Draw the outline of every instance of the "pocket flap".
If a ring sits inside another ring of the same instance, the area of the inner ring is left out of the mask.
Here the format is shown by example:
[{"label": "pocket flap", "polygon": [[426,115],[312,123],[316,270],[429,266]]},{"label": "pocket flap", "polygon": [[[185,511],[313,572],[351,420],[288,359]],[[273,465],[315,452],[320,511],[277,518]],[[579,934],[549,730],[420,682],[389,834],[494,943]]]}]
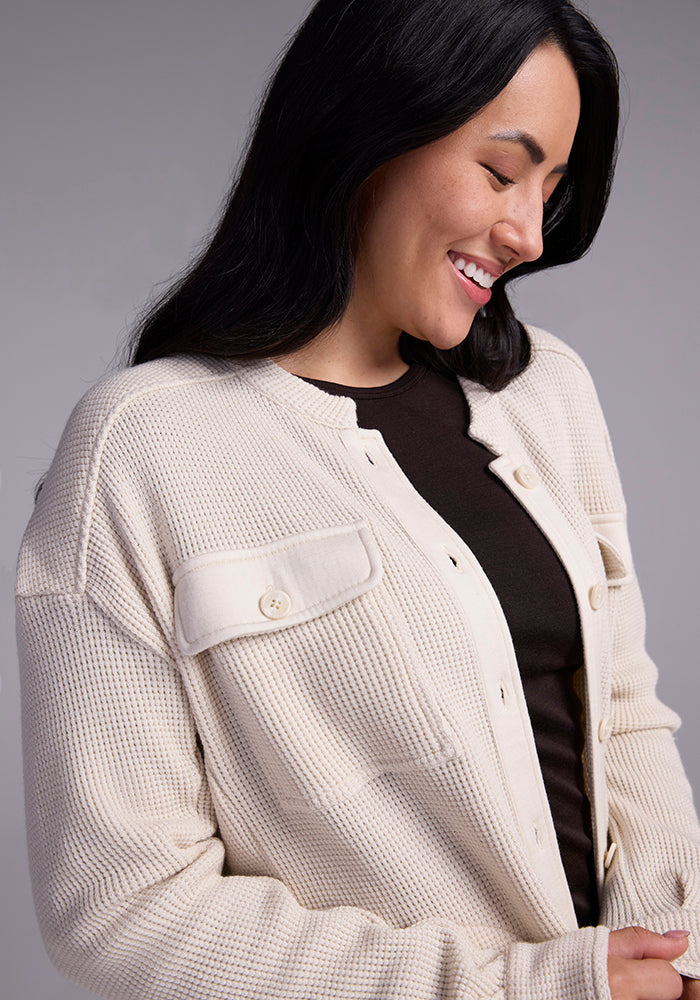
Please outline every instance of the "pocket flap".
[{"label": "pocket flap", "polygon": [[379,553],[367,527],[361,521],[351,524],[292,535],[253,549],[209,552],[189,559],[174,573],[176,638],[180,649],[188,655],[198,653],[213,645],[236,637],[278,630],[307,621],[345,603],[374,587],[382,575]]},{"label": "pocket flap", "polygon": [[634,574],[631,552],[628,539],[624,516],[597,515],[592,518],[593,525],[604,565],[609,586],[618,586],[631,580]]}]

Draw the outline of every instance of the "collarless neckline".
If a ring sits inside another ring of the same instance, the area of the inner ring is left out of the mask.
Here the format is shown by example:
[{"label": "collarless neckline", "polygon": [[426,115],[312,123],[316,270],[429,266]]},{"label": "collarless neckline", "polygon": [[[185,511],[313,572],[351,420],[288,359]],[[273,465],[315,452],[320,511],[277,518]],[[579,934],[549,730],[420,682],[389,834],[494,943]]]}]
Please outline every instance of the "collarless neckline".
[{"label": "collarless neckline", "polygon": [[355,400],[386,398],[399,395],[410,390],[422,380],[427,373],[427,369],[419,363],[412,363],[404,373],[390,383],[378,386],[353,386],[309,378],[303,378],[304,381],[331,395],[348,397]]},{"label": "collarless neckline", "polygon": [[[348,387],[342,387],[342,395],[325,391],[299,377],[288,372],[270,358],[229,361],[228,371],[234,373],[256,391],[269,398],[274,404],[288,408],[302,417],[330,427],[345,429],[357,429],[356,401],[348,396]],[[472,415],[471,435],[497,454],[502,453],[498,445],[500,425],[497,400],[499,394],[466,378],[458,376],[458,380],[467,397]],[[425,368],[416,362],[398,381],[406,377],[415,367]]]}]

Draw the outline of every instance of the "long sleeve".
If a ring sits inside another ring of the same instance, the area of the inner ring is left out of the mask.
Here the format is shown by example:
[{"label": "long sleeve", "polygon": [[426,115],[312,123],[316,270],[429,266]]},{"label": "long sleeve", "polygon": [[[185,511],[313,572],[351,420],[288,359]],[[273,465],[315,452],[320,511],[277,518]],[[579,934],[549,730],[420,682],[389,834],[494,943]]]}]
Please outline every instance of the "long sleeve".
[{"label": "long sleeve", "polygon": [[607,616],[606,636],[608,652],[601,678],[602,693],[601,716],[589,720],[589,745],[604,753],[604,778],[596,792],[607,797],[609,845],[601,904],[601,921],[612,929],[637,924],[662,933],[672,927],[691,930],[689,951],[676,964],[681,971],[700,976],[700,830],[690,788],[673,738],[680,720],[656,695],[657,670],[645,649],[645,616],[626,529],[626,507],[606,423],[589,373],[571,350],[540,331],[533,331],[536,341],[542,343],[542,370],[531,374],[540,391],[546,386],[555,360],[559,393],[549,392],[546,405],[547,431],[542,435],[551,441],[567,441],[566,449],[558,453],[554,443],[550,450],[586,511],[594,531],[605,572]]},{"label": "long sleeve", "polygon": [[629,563],[627,574],[609,587],[613,656],[609,738],[606,750],[606,774],[609,802],[611,841],[616,845],[604,885],[602,919],[612,928],[638,923],[661,932],[672,926],[691,930],[690,949],[677,964],[680,969],[700,976],[700,835],[691,792],[672,736],[680,720],[659,702],[655,694],[656,670],[644,650],[644,614],[637,584]]},{"label": "long sleeve", "polygon": [[673,737],[681,720],[656,695],[657,670],[645,649],[645,616],[626,529],[626,511],[608,432],[589,374],[583,370],[580,390],[572,396],[577,411],[588,405],[592,415],[588,423],[587,441],[579,447],[587,453],[586,472],[578,475],[578,486],[594,526],[606,574],[610,653],[609,708],[591,736],[604,742],[610,849],[606,856],[607,869],[602,898],[601,921],[612,929],[637,924],[661,932],[673,927],[691,930],[689,949],[676,964],[681,971],[700,976],[700,830],[691,792]]}]

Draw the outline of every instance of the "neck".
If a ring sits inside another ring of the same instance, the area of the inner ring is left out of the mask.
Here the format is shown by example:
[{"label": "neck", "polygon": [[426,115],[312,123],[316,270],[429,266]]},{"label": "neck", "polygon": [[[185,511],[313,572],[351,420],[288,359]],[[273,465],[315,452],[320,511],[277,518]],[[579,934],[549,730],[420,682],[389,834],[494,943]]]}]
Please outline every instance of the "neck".
[{"label": "neck", "polygon": [[398,347],[398,339],[374,340],[357,335],[349,336],[342,325],[324,333],[300,350],[273,358],[275,362],[287,371],[300,377],[361,388],[382,386],[393,382],[406,372],[409,366],[401,357]]}]

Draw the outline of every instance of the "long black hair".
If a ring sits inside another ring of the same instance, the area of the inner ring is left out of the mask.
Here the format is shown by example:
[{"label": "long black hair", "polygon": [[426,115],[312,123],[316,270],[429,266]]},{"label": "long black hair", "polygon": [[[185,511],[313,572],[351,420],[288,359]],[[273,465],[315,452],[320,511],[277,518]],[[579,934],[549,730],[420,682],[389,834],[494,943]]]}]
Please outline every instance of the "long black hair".
[{"label": "long black hair", "polygon": [[544,254],[536,261],[519,265],[495,284],[491,301],[476,317],[470,332],[460,346],[443,352],[404,333],[400,347],[405,358],[466,375],[497,390],[525,368],[529,359],[529,338],[510,307],[505,284],[519,275],[579,259],[591,245],[607,203],[615,163],[619,109],[619,84],[616,58],[595,27],[567,0],[318,0],[294,38],[271,81],[254,125],[247,153],[215,233],[197,261],[142,322],[132,341],[131,360],[134,364],[175,353],[199,353],[236,358],[272,357],[300,348],[343,317],[351,293],[361,194],[364,182],[381,164],[457,130],[497,96],[540,42],[552,41],[570,58],[581,91],[581,114],[566,177],[561,180],[544,213]]}]

